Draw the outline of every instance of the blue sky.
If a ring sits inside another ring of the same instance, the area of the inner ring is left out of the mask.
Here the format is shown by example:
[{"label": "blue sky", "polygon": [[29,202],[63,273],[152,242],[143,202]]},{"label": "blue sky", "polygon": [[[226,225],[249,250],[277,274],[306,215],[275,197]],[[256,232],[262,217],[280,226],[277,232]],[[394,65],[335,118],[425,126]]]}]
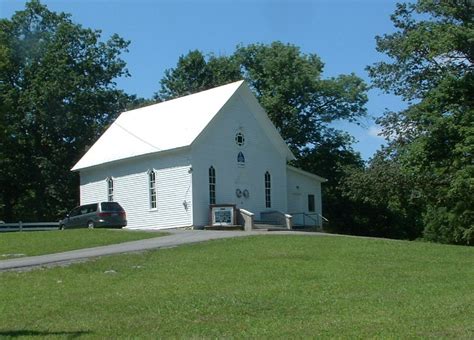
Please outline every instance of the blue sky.
[{"label": "blue sky", "polygon": [[[165,70],[175,66],[179,56],[195,49],[218,55],[230,55],[238,44],[267,43],[277,40],[298,45],[304,53],[317,53],[325,63],[324,78],[353,72],[370,83],[364,67],[385,57],[375,51],[375,35],[393,32],[393,26],[389,18],[395,8],[396,1],[388,0],[201,0],[61,0],[42,0],[51,10],[71,13],[74,21],[86,27],[102,30],[104,39],[115,33],[130,41],[129,53],[123,55],[132,77],[117,80],[118,87],[129,93],[148,98],[159,89],[159,82]],[[343,122],[334,125],[352,134],[359,141],[353,146],[368,160],[385,140],[375,135],[378,129],[371,118],[361,120],[361,127]],[[386,109],[397,110],[405,106],[397,97],[382,94],[379,90],[370,90],[368,107],[369,117],[379,117]],[[0,18],[10,18],[15,11],[23,9],[26,1],[14,0],[0,0]]]}]

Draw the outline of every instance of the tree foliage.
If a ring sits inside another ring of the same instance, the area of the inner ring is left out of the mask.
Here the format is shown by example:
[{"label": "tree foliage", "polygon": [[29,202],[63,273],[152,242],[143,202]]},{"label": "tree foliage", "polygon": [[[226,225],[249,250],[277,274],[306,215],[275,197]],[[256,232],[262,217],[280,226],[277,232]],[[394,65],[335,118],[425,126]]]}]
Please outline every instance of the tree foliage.
[{"label": "tree foliage", "polygon": [[473,70],[474,50],[473,2],[466,0],[451,1],[429,0],[420,0],[415,3],[399,4],[392,18],[397,31],[392,34],[377,37],[377,49],[390,57],[391,61],[378,63],[368,68],[375,85],[386,91],[402,96],[411,105],[404,111],[387,113],[379,120],[389,141],[390,157],[398,163],[401,172],[408,177],[423,198],[424,206],[421,210],[425,226],[424,235],[427,239],[442,242],[471,244],[474,240],[474,112],[473,104],[474,82]]},{"label": "tree foliage", "polygon": [[337,137],[341,132],[330,128],[329,123],[339,120],[355,121],[366,114],[365,102],[367,102],[366,85],[363,80],[353,74],[324,79],[322,76],[324,64],[316,54],[304,54],[294,45],[286,45],[279,42],[275,42],[270,45],[256,44],[238,48],[235,55],[243,70],[243,75],[256,94],[260,102],[275,125],[294,152],[298,153],[312,144],[312,148],[325,138],[328,134]]},{"label": "tree foliage", "polygon": [[190,52],[185,56],[181,56],[178,61],[176,68],[166,70],[164,78],[160,81],[161,87],[159,92],[155,94],[155,99],[161,101],[167,100],[178,97],[210,89],[211,88],[241,79],[241,76],[239,67],[232,58],[210,56],[207,61],[205,57],[198,49]]},{"label": "tree foliage", "polygon": [[404,239],[415,239],[422,236],[422,225],[420,209],[423,205],[420,194],[413,182],[413,178],[401,169],[401,165],[395,161],[382,149],[376,153],[366,168],[358,168],[354,167],[346,168],[341,181],[341,190],[344,196],[361,211],[354,214],[354,220],[353,224],[346,226],[346,232],[351,234],[368,235]]},{"label": "tree foliage", "polygon": [[102,41],[100,32],[85,28],[72,22],[68,14],[51,12],[37,0],[26,3],[26,8],[14,14],[11,19],[0,19],[0,192],[1,220],[52,219],[78,201],[78,176],[70,172],[71,167],[98,136],[119,110],[124,107],[129,98],[124,93],[116,89],[114,79],[128,74],[124,62],[119,56],[127,48],[128,42],[114,34],[108,41]]}]

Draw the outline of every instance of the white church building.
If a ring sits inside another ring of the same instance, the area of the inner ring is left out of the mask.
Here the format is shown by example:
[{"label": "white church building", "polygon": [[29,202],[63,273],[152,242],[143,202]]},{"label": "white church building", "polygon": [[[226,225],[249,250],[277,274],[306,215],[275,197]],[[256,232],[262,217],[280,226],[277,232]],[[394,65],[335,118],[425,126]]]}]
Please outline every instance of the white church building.
[{"label": "white church building", "polygon": [[321,184],[325,179],[288,165],[294,156],[244,81],[233,83],[179,98],[122,113],[71,170],[80,172],[80,205],[104,201],[117,201],[123,206],[127,214],[128,228],[148,228],[201,227],[216,224],[224,225],[245,224],[248,228],[249,220],[278,220],[295,225],[320,225],[322,215]]}]

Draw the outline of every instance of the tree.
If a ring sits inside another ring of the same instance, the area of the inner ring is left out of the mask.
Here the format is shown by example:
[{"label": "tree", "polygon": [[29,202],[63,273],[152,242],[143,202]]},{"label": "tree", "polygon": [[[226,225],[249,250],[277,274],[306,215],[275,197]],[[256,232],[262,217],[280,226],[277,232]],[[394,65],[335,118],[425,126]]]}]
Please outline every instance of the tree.
[{"label": "tree", "polygon": [[349,75],[341,75],[334,78],[322,79],[322,75],[324,64],[316,54],[303,54],[297,46],[275,42],[270,45],[256,44],[238,48],[235,54],[243,68],[243,74],[272,121],[291,148],[298,154],[304,149],[317,147],[318,143],[328,134],[337,137],[341,132],[329,127],[329,123],[339,120],[345,120],[354,121],[366,114],[365,103],[367,102],[366,85],[362,80],[353,74]]},{"label": "tree", "polygon": [[137,95],[129,95],[127,99],[126,107],[125,107],[124,111],[128,111],[132,110],[151,105],[155,104],[160,101],[156,99],[148,99],[136,96]]},{"label": "tree", "polygon": [[161,82],[161,88],[156,97],[163,99],[174,98],[241,79],[245,79],[274,124],[297,157],[297,165],[305,169],[329,178],[329,184],[324,186],[325,210],[330,212],[329,216],[330,220],[339,220],[341,225],[351,220],[340,221],[342,196],[337,187],[342,166],[350,164],[363,164],[360,157],[350,146],[353,140],[348,134],[330,127],[330,123],[339,120],[355,122],[366,114],[367,87],[363,80],[353,74],[324,79],[322,76],[324,64],[316,54],[305,54],[295,45],[274,42],[269,45],[261,44],[253,44],[246,46],[238,46],[233,55],[219,57],[211,56],[207,58],[199,51],[192,51],[180,58],[176,67],[167,71]]},{"label": "tree", "polygon": [[361,209],[355,216],[357,220],[347,228],[353,228],[347,233],[404,239],[415,239],[422,236],[422,225],[420,209],[423,205],[418,191],[413,182],[413,178],[404,172],[399,163],[395,161],[382,149],[376,153],[366,168],[358,168],[352,167],[346,168],[341,180],[341,190],[344,197],[355,203],[356,208]]},{"label": "tree", "polygon": [[425,226],[424,235],[427,239],[441,242],[471,244],[474,240],[474,111],[473,104],[474,82],[473,71],[474,51],[473,46],[474,28],[473,23],[474,7],[471,1],[465,0],[452,1],[420,0],[415,3],[399,4],[391,19],[398,30],[392,34],[377,37],[377,49],[390,57],[391,61],[378,63],[368,68],[375,85],[386,91],[399,95],[409,103],[409,108],[400,112],[387,112],[380,121],[385,135],[390,141],[389,148],[391,157],[400,164],[400,171],[410,177],[425,202],[422,213]]},{"label": "tree", "polygon": [[25,10],[17,12],[9,19],[0,20],[0,190],[1,219],[10,221],[16,219],[53,219],[78,202],[78,175],[70,173],[70,169],[91,143],[96,139],[103,129],[128,102],[128,96],[116,89],[114,79],[128,74],[124,61],[118,57],[126,48],[129,43],[116,35],[103,42],[99,31],[84,28],[72,22],[68,14],[51,12],[37,0],[26,3]]},{"label": "tree", "polygon": [[176,68],[166,70],[164,78],[160,81],[161,87],[154,97],[157,101],[162,101],[202,91],[237,80],[241,79],[239,65],[231,58],[210,56],[207,61],[204,55],[198,49],[190,52],[185,56],[181,56],[178,61]]}]

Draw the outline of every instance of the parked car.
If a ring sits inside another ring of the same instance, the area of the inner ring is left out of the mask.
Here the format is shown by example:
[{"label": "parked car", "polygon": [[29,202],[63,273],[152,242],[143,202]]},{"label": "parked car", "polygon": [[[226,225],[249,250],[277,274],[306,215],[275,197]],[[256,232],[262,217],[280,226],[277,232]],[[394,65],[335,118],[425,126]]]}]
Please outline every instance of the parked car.
[{"label": "parked car", "polygon": [[115,202],[99,202],[80,206],[73,209],[64,219],[59,222],[59,229],[87,227],[87,228],[92,229],[96,227],[122,227],[127,226],[126,213],[119,203]]}]

